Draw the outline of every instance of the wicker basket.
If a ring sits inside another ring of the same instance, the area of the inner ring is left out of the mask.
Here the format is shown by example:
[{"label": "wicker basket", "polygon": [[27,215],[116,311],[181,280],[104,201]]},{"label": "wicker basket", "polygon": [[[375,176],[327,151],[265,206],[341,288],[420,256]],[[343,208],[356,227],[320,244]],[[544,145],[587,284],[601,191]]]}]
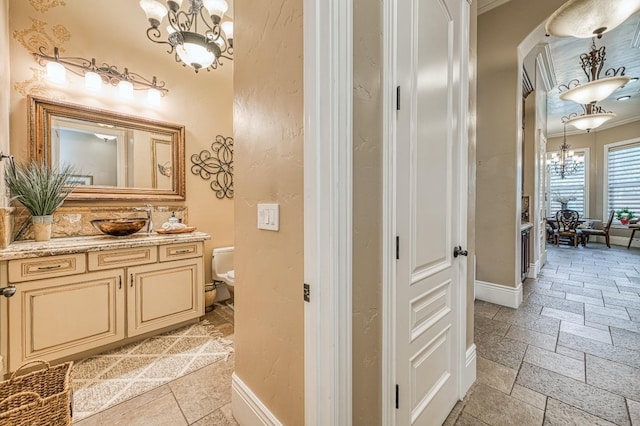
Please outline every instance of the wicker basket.
[{"label": "wicker basket", "polygon": [[[8,425],[15,426],[49,426],[72,425],[71,410],[71,375],[72,361],[52,367],[47,362],[38,360],[25,363],[12,374],[11,378],[0,383],[0,426]],[[44,364],[46,368],[18,376],[19,371],[29,365]]]}]

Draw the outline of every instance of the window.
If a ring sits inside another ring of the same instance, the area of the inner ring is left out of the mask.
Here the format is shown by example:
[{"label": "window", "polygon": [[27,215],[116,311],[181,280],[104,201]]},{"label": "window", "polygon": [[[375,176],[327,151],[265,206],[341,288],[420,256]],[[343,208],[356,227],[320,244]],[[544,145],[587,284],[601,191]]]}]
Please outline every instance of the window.
[{"label": "window", "polygon": [[605,160],[607,168],[605,175],[606,180],[605,185],[605,210],[604,215],[606,216],[611,209],[618,210],[627,207],[638,216],[640,213],[640,140],[622,142],[605,146]]},{"label": "window", "polygon": [[547,204],[547,217],[553,217],[556,211],[560,210],[561,206],[560,202],[555,200],[558,196],[565,197],[574,197],[576,199],[568,202],[568,209],[575,210],[579,212],[580,217],[585,217],[588,213],[588,187],[587,182],[586,169],[588,162],[588,149],[575,149],[573,154],[577,157],[581,156],[585,159],[578,164],[575,172],[565,176],[564,179],[557,173],[551,160],[553,152],[548,152],[547,155],[549,165],[548,182],[548,190],[549,198]]}]

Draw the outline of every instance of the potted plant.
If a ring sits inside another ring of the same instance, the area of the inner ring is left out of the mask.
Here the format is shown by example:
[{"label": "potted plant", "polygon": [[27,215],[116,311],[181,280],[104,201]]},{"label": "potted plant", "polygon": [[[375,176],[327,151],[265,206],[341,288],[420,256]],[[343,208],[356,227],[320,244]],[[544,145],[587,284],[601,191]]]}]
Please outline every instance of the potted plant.
[{"label": "potted plant", "polygon": [[61,206],[70,193],[77,184],[70,178],[75,172],[71,166],[57,167],[51,167],[43,162],[32,161],[25,163],[14,163],[10,161],[5,169],[5,181],[11,197],[21,203],[29,212],[32,216],[34,239],[38,241],[48,241],[51,236],[51,227],[53,220],[53,214],[57,208]]},{"label": "potted plant", "polygon": [[634,212],[629,210],[630,209],[626,207],[616,211],[616,218],[622,223],[620,224],[626,225],[628,224],[630,219],[633,219],[635,215]]}]

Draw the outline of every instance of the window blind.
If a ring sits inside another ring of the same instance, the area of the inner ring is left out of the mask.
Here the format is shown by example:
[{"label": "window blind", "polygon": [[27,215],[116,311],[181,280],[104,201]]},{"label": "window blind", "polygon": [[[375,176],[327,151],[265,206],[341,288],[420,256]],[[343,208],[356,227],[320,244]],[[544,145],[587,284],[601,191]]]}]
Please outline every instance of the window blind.
[{"label": "window blind", "polygon": [[[554,216],[557,211],[561,209],[561,204],[553,199],[559,196],[575,197],[576,199],[568,202],[568,209],[579,211],[580,217],[584,217],[586,209],[585,205],[586,167],[584,160],[582,163],[578,164],[576,172],[566,176],[563,180],[556,171],[553,164],[550,165],[549,176],[549,189],[550,197],[548,205],[549,210],[547,213],[548,216]],[[584,159],[584,152],[575,152],[574,156],[582,156]],[[551,158],[551,154],[547,155]]]},{"label": "window blind", "polygon": [[640,143],[633,143],[625,145],[609,148],[607,161],[608,167],[607,180],[608,198],[607,196],[608,210],[618,210],[626,207],[630,210],[634,212],[636,217],[640,215]]}]

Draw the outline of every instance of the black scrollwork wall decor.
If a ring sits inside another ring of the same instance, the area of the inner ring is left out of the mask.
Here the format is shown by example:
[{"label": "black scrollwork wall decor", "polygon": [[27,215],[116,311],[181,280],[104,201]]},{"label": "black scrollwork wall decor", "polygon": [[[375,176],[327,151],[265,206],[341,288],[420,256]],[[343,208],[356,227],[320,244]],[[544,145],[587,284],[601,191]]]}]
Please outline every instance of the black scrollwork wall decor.
[{"label": "black scrollwork wall decor", "polygon": [[211,146],[211,151],[205,150],[191,156],[192,165],[191,170],[194,175],[198,175],[203,179],[207,181],[211,179],[210,187],[215,193],[217,198],[221,199],[225,198],[233,198],[234,193],[233,184],[233,155],[234,141],[232,137],[225,137],[221,135],[217,135],[215,140]]}]

